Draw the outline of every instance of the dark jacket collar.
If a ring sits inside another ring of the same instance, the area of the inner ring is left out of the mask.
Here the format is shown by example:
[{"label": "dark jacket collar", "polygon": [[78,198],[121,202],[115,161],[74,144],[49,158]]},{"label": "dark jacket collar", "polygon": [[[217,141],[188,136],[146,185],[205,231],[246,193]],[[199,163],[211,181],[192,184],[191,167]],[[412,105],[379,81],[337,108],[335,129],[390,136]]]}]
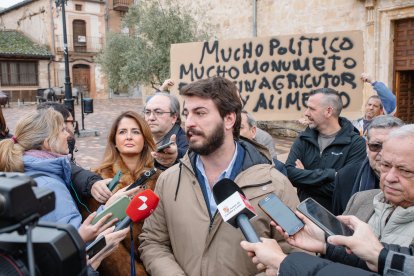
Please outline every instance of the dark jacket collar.
[{"label": "dark jacket collar", "polygon": [[[351,143],[353,136],[359,136],[359,133],[353,125],[349,120],[343,117],[339,117],[339,125],[342,127],[336,136],[335,139],[332,143],[333,144],[347,144]],[[318,145],[317,141],[319,133],[317,130],[307,127],[299,136],[300,139],[303,139],[315,144],[316,145]]]},{"label": "dark jacket collar", "polygon": [[177,135],[181,128],[181,126],[177,123],[175,123],[173,127],[170,130],[160,141],[155,144],[159,145],[163,145],[169,142],[170,141],[170,137],[174,134],[176,134]]}]

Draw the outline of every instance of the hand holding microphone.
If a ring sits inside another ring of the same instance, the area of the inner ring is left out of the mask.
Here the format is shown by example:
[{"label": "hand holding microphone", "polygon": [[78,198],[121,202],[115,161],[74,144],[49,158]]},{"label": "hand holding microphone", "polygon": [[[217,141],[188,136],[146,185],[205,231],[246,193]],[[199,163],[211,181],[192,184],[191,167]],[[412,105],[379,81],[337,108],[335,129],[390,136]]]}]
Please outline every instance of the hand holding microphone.
[{"label": "hand holding microphone", "polygon": [[215,184],[213,188],[213,194],[219,211],[224,221],[237,228],[240,228],[247,241],[254,243],[261,242],[249,219],[256,215],[253,207],[248,201],[240,187],[232,180],[225,178]]},{"label": "hand holding microphone", "polygon": [[137,222],[141,221],[150,216],[157,206],[159,201],[159,198],[152,190],[148,189],[135,195],[129,204],[125,212],[126,212],[127,216],[123,220],[119,222],[115,228],[114,232],[125,228],[129,226],[131,222]]}]

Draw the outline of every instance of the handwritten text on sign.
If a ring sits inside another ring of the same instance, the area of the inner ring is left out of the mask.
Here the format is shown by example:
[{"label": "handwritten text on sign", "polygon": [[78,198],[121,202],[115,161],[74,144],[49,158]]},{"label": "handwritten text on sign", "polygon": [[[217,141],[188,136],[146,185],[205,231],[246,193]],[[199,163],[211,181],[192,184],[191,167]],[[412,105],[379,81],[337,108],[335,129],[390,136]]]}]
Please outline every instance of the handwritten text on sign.
[{"label": "handwritten text on sign", "polygon": [[176,80],[180,86],[201,79],[218,75],[234,81],[238,87],[245,102],[245,109],[252,112],[258,120],[287,120],[296,119],[302,115],[306,107],[306,101],[311,90],[323,87],[330,87],[340,92],[346,112],[359,112],[362,104],[362,84],[358,78],[363,70],[363,54],[362,33],[357,31],[347,32],[273,37],[223,41],[215,41],[180,44],[173,44],[171,50],[171,68],[172,78]]}]

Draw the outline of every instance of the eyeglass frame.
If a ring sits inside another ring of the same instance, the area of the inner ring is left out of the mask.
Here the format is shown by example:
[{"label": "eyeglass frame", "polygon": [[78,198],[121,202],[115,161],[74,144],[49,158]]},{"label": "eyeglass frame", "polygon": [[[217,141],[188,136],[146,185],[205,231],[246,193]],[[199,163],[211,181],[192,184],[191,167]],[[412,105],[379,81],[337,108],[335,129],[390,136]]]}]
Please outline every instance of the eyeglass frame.
[{"label": "eyeglass frame", "polygon": [[64,123],[72,123],[72,124],[75,128],[76,121],[74,120],[64,120]]},{"label": "eyeglass frame", "polygon": [[[158,118],[162,116],[163,114],[170,113],[168,114],[172,115],[175,113],[171,111],[162,111],[159,109],[149,110],[151,109],[144,109],[143,111],[144,117],[150,117],[152,113],[154,116],[154,117]],[[150,113],[148,114],[147,115],[147,110]]]},{"label": "eyeglass frame", "polygon": [[381,143],[367,143],[367,145],[370,151],[373,152],[380,152],[382,149],[383,144]]}]

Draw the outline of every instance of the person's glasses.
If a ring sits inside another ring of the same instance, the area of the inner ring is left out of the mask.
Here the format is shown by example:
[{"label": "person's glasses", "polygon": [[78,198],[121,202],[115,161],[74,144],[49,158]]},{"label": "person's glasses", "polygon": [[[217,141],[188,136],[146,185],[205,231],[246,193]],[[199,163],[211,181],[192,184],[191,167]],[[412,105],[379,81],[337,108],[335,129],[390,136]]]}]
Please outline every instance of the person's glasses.
[{"label": "person's glasses", "polygon": [[368,147],[371,152],[380,152],[382,149],[382,143],[368,143]]},{"label": "person's glasses", "polygon": [[169,113],[167,114],[172,114],[172,112],[168,111],[164,111],[156,109],[157,110],[153,110],[145,109],[144,112],[143,111],[145,117],[149,117],[151,116],[151,112],[154,116],[155,117],[160,117],[164,114]]},{"label": "person's glasses", "polygon": [[73,127],[74,125],[75,127],[75,121],[73,120],[66,120],[63,122],[67,123],[71,123]]}]

